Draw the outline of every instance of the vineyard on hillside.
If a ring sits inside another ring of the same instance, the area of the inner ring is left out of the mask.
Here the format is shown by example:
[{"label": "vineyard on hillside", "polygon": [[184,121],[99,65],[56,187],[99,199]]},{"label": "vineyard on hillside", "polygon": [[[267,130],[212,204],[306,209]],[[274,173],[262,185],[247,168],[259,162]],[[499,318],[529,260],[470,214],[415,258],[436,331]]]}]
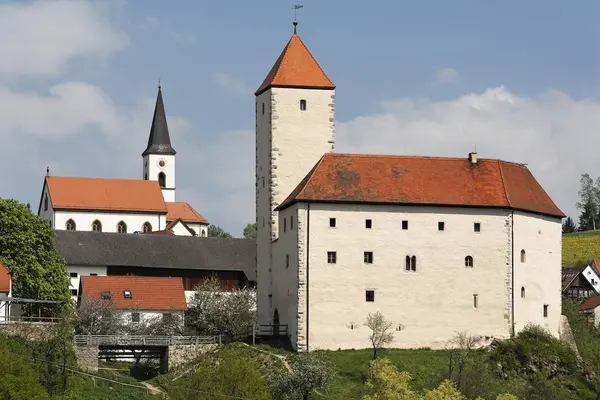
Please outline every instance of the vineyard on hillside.
[{"label": "vineyard on hillside", "polygon": [[562,265],[569,267],[582,265],[587,263],[593,259],[600,258],[600,230],[596,230],[594,231],[589,231],[566,234],[563,235],[562,240]]}]

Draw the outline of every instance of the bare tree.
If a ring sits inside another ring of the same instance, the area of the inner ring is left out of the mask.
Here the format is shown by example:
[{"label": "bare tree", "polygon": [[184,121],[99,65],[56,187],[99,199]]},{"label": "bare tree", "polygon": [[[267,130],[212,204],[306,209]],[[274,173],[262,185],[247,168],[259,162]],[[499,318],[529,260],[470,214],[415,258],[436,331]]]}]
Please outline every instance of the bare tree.
[{"label": "bare tree", "polygon": [[451,349],[450,353],[449,372],[449,378],[452,379],[453,373],[456,366],[457,373],[456,382],[459,388],[461,387],[463,375],[463,371],[466,363],[474,350],[478,348],[482,340],[481,336],[472,336],[465,332],[460,332],[456,337],[449,342]]},{"label": "bare tree", "polygon": [[335,376],[335,371],[332,366],[324,356],[324,354],[319,352],[312,352],[310,353],[295,353],[288,358],[290,369],[280,369],[270,376],[270,384],[273,398],[282,399],[297,398],[295,397],[298,393],[304,400],[308,399],[311,393],[322,392],[326,391]]},{"label": "bare tree", "polygon": [[213,276],[202,281],[195,289],[195,295],[190,303],[188,323],[200,331],[209,334],[227,334],[234,340],[246,337],[250,333],[256,317],[255,308],[256,300],[255,291],[248,288],[244,288],[224,291],[217,276]]},{"label": "bare tree", "polygon": [[391,330],[392,322],[387,320],[378,310],[378,312],[369,314],[365,324],[371,331],[369,338],[373,348],[373,359],[376,359],[377,355],[377,350],[392,342],[394,337],[393,333]]},{"label": "bare tree", "polygon": [[121,313],[115,309],[111,301],[106,300],[83,297],[81,302],[78,307],[75,314],[75,330],[78,335],[112,335],[121,333],[126,329],[123,325]]}]

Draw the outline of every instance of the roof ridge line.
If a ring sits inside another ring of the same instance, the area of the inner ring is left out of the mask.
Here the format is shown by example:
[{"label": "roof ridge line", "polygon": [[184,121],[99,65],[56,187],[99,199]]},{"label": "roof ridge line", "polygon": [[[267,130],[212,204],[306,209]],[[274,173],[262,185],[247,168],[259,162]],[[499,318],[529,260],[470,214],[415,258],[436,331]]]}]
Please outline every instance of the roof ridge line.
[{"label": "roof ridge line", "polygon": [[509,197],[503,172],[501,162],[502,161],[498,160],[498,166],[500,174],[500,178],[502,183],[502,189],[504,193],[507,203],[508,207],[513,207]]}]

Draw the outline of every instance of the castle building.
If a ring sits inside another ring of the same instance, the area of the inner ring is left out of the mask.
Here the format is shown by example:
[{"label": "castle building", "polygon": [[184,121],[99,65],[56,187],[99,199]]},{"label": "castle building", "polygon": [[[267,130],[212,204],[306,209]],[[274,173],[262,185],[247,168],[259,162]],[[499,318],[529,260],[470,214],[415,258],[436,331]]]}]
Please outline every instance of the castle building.
[{"label": "castle building", "polygon": [[166,117],[161,88],[159,85],[157,98],[147,146],[142,155],[143,167],[142,180],[46,176],[44,182],[37,214],[56,230],[72,230],[126,233],[169,231],[177,235],[194,236],[207,236],[208,221],[187,202],[176,202],[175,175],[175,163],[176,151],[172,148]]},{"label": "castle building", "polygon": [[561,212],[525,165],[494,159],[479,159],[474,152],[463,158],[372,155],[335,153],[335,87],[295,31],[256,94],[256,213],[257,235],[257,322],[262,325],[286,326],[291,343],[297,350],[367,348],[369,329],[364,325],[369,313],[380,312],[392,323],[395,332],[392,347],[411,348],[425,347],[442,348],[461,331],[487,339],[510,337],[529,324],[539,324],[558,336],[561,305]]}]

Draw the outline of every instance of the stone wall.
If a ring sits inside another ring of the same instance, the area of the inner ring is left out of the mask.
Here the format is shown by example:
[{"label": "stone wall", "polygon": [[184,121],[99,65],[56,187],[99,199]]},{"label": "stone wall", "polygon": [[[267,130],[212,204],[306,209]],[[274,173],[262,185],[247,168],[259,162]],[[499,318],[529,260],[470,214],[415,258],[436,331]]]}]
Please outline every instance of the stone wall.
[{"label": "stone wall", "polygon": [[200,344],[198,345],[175,345],[169,346],[167,357],[168,357],[168,369],[171,370],[192,361],[199,356],[216,348],[218,344]]},{"label": "stone wall", "polygon": [[75,351],[78,365],[82,370],[86,370],[92,372],[98,372],[98,358],[99,350],[98,346],[76,346]]}]

